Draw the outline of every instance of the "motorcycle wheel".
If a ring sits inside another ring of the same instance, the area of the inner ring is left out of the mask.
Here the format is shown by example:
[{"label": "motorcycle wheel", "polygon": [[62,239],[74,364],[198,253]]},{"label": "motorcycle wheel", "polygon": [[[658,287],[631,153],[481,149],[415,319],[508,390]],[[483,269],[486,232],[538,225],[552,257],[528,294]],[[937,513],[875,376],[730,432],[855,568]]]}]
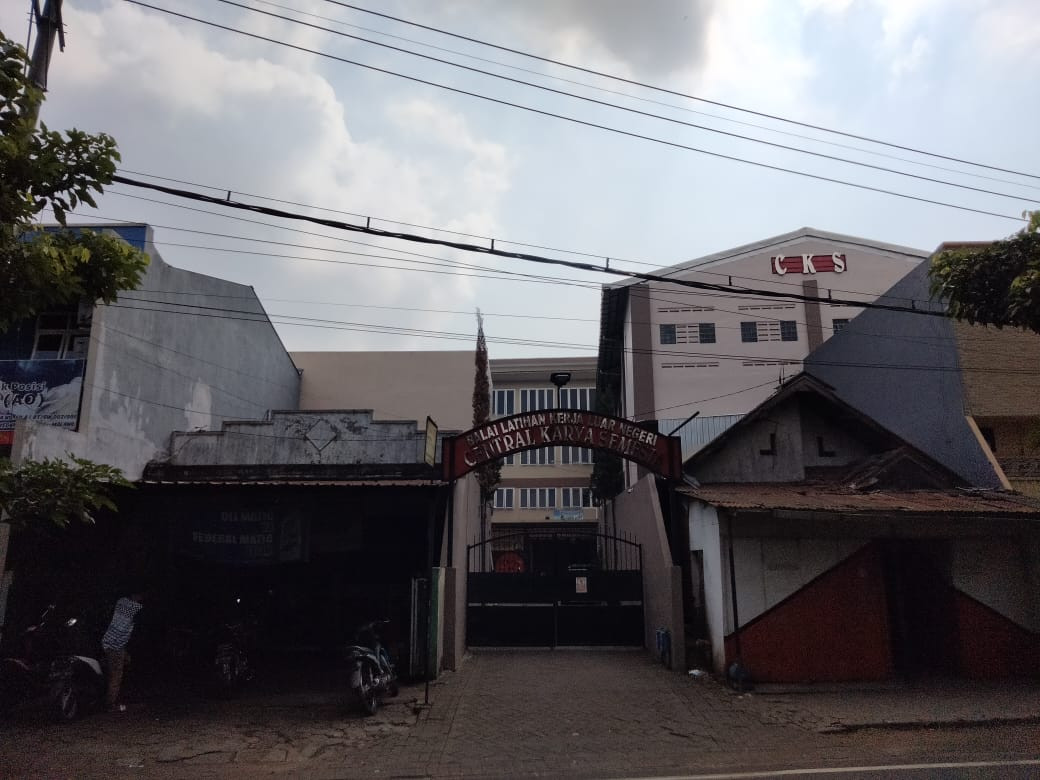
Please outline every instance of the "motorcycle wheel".
[{"label": "motorcycle wheel", "polygon": [[67,723],[75,720],[80,712],[80,698],[79,693],[72,681],[70,680],[62,683],[55,693],[52,704],[52,712],[57,721]]},{"label": "motorcycle wheel", "polygon": [[365,714],[370,715],[375,715],[379,707],[379,701],[371,667],[364,663],[361,668],[361,681],[356,691],[361,706]]},{"label": "motorcycle wheel", "polygon": [[388,695],[392,698],[399,696],[399,686],[396,678],[389,683],[388,690]]}]

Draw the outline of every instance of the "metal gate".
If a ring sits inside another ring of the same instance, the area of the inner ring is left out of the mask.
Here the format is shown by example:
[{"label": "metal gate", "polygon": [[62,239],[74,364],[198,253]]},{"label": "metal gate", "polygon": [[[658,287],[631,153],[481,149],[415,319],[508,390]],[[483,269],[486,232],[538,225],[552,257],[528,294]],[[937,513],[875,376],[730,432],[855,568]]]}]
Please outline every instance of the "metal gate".
[{"label": "metal gate", "polygon": [[526,530],[502,534],[468,545],[467,643],[471,646],[537,646],[544,647],[597,645],[644,646],[642,546],[631,539],[594,532]]}]

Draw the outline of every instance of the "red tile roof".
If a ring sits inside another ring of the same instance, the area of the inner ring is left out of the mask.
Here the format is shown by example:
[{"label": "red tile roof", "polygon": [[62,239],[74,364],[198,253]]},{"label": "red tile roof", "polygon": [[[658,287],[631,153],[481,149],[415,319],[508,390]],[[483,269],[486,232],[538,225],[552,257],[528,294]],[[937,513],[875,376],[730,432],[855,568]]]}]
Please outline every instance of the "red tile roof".
[{"label": "red tile roof", "polygon": [[1040,502],[1023,497],[989,491],[893,491],[859,492],[834,484],[790,483],[756,483],[736,484],[705,484],[697,488],[683,486],[677,489],[680,493],[720,507],[747,510],[792,510],[865,513],[870,512],[963,515],[1034,516],[1040,520]]}]

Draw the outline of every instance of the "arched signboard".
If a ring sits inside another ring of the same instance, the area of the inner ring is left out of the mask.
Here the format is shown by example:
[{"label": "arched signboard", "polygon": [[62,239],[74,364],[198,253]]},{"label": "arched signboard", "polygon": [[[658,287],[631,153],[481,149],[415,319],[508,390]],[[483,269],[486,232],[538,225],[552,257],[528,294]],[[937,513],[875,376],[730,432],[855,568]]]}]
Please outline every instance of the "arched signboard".
[{"label": "arched signboard", "polygon": [[454,480],[487,462],[526,450],[550,446],[573,446],[605,451],[637,463],[664,477],[677,480],[682,476],[681,444],[678,437],[661,435],[624,419],[578,410],[545,410],[519,414],[490,421],[467,432],[443,440],[442,462],[445,480]]}]

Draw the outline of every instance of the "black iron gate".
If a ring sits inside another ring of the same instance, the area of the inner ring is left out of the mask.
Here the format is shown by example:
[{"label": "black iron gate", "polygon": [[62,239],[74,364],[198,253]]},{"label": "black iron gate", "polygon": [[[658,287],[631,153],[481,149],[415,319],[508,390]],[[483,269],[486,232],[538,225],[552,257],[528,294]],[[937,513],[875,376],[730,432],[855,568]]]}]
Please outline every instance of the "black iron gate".
[{"label": "black iron gate", "polygon": [[642,562],[642,546],[631,539],[594,532],[527,530],[497,535],[468,546],[467,643],[471,646],[536,646],[545,647],[595,645],[644,646]]}]

